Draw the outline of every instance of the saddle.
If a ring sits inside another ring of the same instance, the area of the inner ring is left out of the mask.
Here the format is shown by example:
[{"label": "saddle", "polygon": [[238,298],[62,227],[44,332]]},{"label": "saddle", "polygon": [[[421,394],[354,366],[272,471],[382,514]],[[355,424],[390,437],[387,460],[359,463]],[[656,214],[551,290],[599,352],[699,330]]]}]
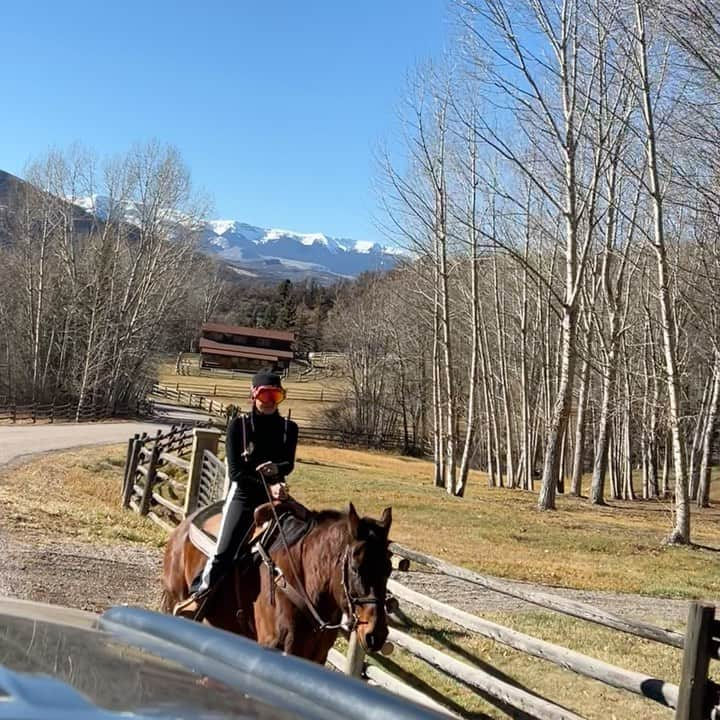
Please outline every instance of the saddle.
[{"label": "saddle", "polygon": [[[253,548],[260,547],[259,554],[269,554],[286,544],[290,547],[304,537],[314,524],[314,514],[306,507],[294,500],[290,499],[261,505],[254,512],[254,525],[240,549],[239,554],[249,545]],[[208,557],[214,553],[221,521],[223,501],[218,501],[201,509],[192,517],[189,529],[189,539],[192,545]],[[280,524],[274,520],[277,515]]]}]

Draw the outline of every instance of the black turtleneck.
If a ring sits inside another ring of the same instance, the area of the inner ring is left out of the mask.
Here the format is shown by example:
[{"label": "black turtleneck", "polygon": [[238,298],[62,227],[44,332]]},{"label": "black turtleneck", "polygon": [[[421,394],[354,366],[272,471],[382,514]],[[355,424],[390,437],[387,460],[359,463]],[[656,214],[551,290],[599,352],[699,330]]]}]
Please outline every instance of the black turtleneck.
[{"label": "black turtleneck", "polygon": [[232,419],[228,426],[226,436],[226,454],[230,482],[259,482],[261,476],[254,470],[258,465],[270,461],[279,465],[279,475],[274,478],[266,478],[266,483],[278,482],[293,471],[298,433],[298,428],[296,423],[279,415],[277,411],[269,415],[263,415],[254,408],[250,413],[239,415]]}]

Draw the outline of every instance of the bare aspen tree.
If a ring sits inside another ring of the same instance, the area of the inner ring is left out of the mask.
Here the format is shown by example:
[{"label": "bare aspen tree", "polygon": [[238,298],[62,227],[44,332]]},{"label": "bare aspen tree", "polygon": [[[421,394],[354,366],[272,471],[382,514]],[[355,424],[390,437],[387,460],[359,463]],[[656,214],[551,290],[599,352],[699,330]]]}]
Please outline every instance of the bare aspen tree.
[{"label": "bare aspen tree", "polygon": [[[545,434],[542,484],[537,505],[542,509],[554,509],[562,444],[571,407],[576,359],[575,349],[578,305],[592,233],[582,231],[582,225],[596,200],[598,177],[606,161],[605,136],[591,150],[588,129],[593,112],[591,96],[598,60],[584,24],[582,2],[570,0],[551,6],[530,1],[513,3],[496,0],[470,1],[460,2],[468,28],[484,56],[480,64],[493,91],[514,109],[518,129],[533,145],[534,152],[542,157],[542,163],[527,163],[521,146],[486,120],[477,127],[478,138],[514,170],[523,173],[563,221],[562,237],[564,268],[563,299],[559,309],[561,334],[557,386],[553,391],[552,409]],[[529,37],[535,42],[531,50]]]},{"label": "bare aspen tree", "polygon": [[166,348],[167,327],[177,324],[177,317],[190,311],[182,301],[187,296],[190,277],[201,283],[203,273],[193,274],[196,266],[195,243],[201,214],[191,208],[188,175],[175,151],[157,144],[131,154],[157,157],[155,164],[146,164],[146,187],[155,187],[155,193],[146,192],[142,200],[153,206],[154,229],[146,235],[141,222],[146,213],[137,193],[137,162],[127,157],[109,164],[102,174],[92,154],[76,146],[65,152],[54,152],[30,165],[23,189],[10,210],[13,217],[6,244],[0,247],[2,273],[14,273],[23,283],[5,283],[3,320],[16,350],[8,363],[18,401],[73,403],[77,419],[84,419],[86,410],[108,412],[142,397],[152,369],[152,353]]},{"label": "bare aspen tree", "polygon": [[471,340],[467,406],[464,437],[460,462],[452,494],[459,496],[464,495],[477,426],[477,403],[479,399],[477,390],[480,367],[480,335],[479,266],[480,262],[478,220],[478,195],[480,183],[477,153],[477,145],[473,135],[468,132],[467,143],[467,160],[464,164],[465,171],[462,178],[467,188],[467,203],[466,216],[468,253],[470,284],[470,293],[467,302],[470,307],[470,332]]},{"label": "bare aspen tree", "polygon": [[669,276],[663,210],[663,202],[658,155],[656,127],[654,117],[654,99],[648,60],[648,42],[644,6],[642,0],[635,0],[636,38],[636,49],[644,123],[648,174],[648,188],[652,203],[654,224],[653,229],[653,247],[656,256],[658,283],[658,298],[660,307],[669,405],[669,427],[672,440],[675,483],[675,517],[673,530],[667,538],[670,543],[690,543],[690,516],[688,492],[688,482],[682,432],[680,426],[680,405],[676,350],[676,333],[670,299]]}]

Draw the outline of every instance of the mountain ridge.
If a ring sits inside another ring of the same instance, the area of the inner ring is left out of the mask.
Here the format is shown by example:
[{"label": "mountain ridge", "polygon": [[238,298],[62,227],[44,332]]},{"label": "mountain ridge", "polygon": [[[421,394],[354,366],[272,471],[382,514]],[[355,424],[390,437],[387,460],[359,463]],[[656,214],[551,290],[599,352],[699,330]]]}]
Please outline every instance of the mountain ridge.
[{"label": "mountain ridge", "polygon": [[388,270],[396,264],[400,252],[370,241],[359,241],[346,238],[337,238],[321,233],[305,233],[274,228],[264,228],[235,220],[211,220],[206,222],[202,243],[203,249],[212,254],[218,255],[231,264],[270,260],[292,265],[305,264],[310,272],[314,266],[321,271],[344,277],[354,277],[365,271]]},{"label": "mountain ridge", "polygon": [[[376,242],[333,237],[322,233],[307,233],[275,228],[264,228],[240,220],[206,219],[201,221],[199,250],[220,260],[239,276],[261,280],[290,279],[294,281],[314,278],[324,284],[355,277],[364,272],[391,270],[403,254],[400,250],[383,246]],[[14,205],[28,182],[0,169],[0,216]],[[81,217],[89,218],[93,215],[102,220],[106,219],[110,205],[108,198],[101,195],[67,199],[77,207]],[[123,221],[137,227],[140,211],[137,202],[123,203]],[[188,217],[187,223],[197,222]]]}]

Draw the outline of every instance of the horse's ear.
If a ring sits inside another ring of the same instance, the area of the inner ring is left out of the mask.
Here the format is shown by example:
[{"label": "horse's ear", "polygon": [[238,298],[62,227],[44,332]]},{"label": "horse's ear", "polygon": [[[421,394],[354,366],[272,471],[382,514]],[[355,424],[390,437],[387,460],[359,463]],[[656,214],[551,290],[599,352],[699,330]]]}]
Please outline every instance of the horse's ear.
[{"label": "horse's ear", "polygon": [[348,511],[348,524],[350,533],[353,538],[357,538],[360,521],[359,516],[352,502],[350,501]]},{"label": "horse's ear", "polygon": [[392,523],[392,507],[386,507],[383,512],[380,520],[380,524],[384,529],[386,534],[388,534]]}]

